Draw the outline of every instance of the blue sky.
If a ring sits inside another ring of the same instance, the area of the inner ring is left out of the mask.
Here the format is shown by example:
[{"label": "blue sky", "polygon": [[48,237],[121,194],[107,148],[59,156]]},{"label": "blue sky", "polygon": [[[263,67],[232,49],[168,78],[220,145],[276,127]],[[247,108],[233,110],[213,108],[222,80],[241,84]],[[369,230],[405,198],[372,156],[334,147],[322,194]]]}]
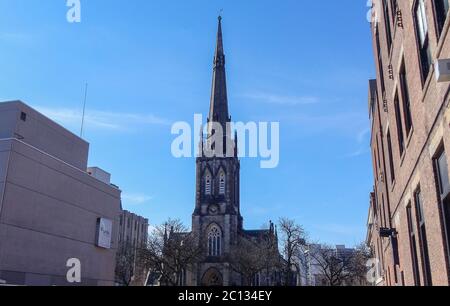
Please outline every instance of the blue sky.
[{"label": "blue sky", "polygon": [[366,1],[232,0],[109,0],[82,0],[82,22],[75,25],[66,22],[66,0],[0,0],[0,101],[19,99],[37,108],[75,133],[79,133],[84,84],[89,83],[85,139],[91,143],[89,165],[103,168],[112,173],[112,179],[123,191],[124,207],[149,218],[152,224],[158,224],[170,217],[180,218],[189,226],[195,198],[195,159],[173,159],[170,148],[174,137],[170,132],[172,121],[193,121],[194,112],[206,116],[209,107],[212,67],[218,12],[223,8],[223,29],[226,55],[230,112],[235,121],[279,121],[281,130],[280,165],[275,169],[260,169],[259,160],[243,159],[241,174],[241,204],[246,228],[256,228],[284,216],[293,218],[305,226],[312,239],[324,242],[352,245],[364,240],[369,194],[373,183],[369,147],[369,125],[367,111],[367,82],[374,74]]}]

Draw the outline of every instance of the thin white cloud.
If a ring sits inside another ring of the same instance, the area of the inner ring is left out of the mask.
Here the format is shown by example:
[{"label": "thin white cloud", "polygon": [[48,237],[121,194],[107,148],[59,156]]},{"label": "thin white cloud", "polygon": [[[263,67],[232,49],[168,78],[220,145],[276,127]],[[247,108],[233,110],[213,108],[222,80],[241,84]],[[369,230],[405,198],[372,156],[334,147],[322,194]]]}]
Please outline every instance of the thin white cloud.
[{"label": "thin white cloud", "polygon": [[262,92],[253,92],[251,93],[247,93],[242,95],[242,97],[256,101],[260,101],[265,103],[281,105],[295,106],[300,105],[315,104],[319,102],[319,98],[314,96],[295,96],[281,95]]},{"label": "thin white cloud", "polygon": [[370,152],[369,147],[369,145],[365,143],[366,139],[370,132],[370,128],[363,128],[358,132],[356,136],[356,140],[359,146],[357,150],[345,155],[344,157],[349,158],[359,157],[366,154]]},{"label": "thin white cloud", "polygon": [[129,194],[125,193],[123,194],[122,195],[122,199],[125,204],[130,205],[141,205],[146,203],[152,200],[153,198],[154,197],[143,194]]},{"label": "thin white cloud", "polygon": [[370,132],[370,129],[369,128],[365,128],[361,130],[357,135],[357,139],[358,143],[361,143],[365,141],[366,137]]},{"label": "thin white cloud", "polygon": [[284,206],[280,204],[273,204],[269,206],[255,205],[250,205],[249,204],[247,213],[254,216],[272,216],[276,214],[281,210],[282,210]]},{"label": "thin white cloud", "polygon": [[345,236],[354,236],[361,233],[365,231],[365,229],[366,228],[357,226],[340,224],[319,224],[314,226],[315,230],[331,233],[338,235]]},{"label": "thin white cloud", "polygon": [[[170,120],[151,114],[125,113],[94,110],[86,110],[84,121],[86,128],[90,128],[102,130],[125,131],[129,131],[144,125],[163,125],[168,126],[171,124]],[[82,110],[67,108],[54,108],[38,106],[34,108],[46,116],[65,126],[72,127],[76,127],[81,126],[82,114]]]},{"label": "thin white cloud", "polygon": [[367,123],[363,114],[356,112],[342,112],[338,113],[318,115],[303,114],[287,114],[283,115],[278,118],[281,121],[302,126],[302,130],[316,133],[329,132],[335,134],[338,132],[343,132],[350,137],[354,137],[355,132],[365,128]]},{"label": "thin white cloud", "polygon": [[358,157],[369,153],[369,152],[368,148],[367,148],[362,147],[357,150],[353,152],[346,155],[344,156],[348,158]]},{"label": "thin white cloud", "polygon": [[0,41],[7,43],[18,43],[22,44],[24,43],[28,43],[32,40],[32,36],[24,33],[16,32],[0,32]]}]

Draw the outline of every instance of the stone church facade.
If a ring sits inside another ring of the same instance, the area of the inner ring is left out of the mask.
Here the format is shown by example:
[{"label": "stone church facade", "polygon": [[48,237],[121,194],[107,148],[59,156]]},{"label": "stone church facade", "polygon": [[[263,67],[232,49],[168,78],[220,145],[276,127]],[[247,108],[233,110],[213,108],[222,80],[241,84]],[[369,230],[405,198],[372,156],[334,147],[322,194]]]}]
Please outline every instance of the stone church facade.
[{"label": "stone church facade", "polygon": [[[231,138],[231,132],[227,127],[232,119],[229,114],[225,66],[225,57],[222,36],[222,17],[219,18],[217,41],[214,59],[212,90],[206,139],[202,134],[200,145],[200,153],[209,150],[208,158],[202,153],[196,160],[196,201],[192,219],[192,233],[197,237],[199,243],[203,243],[204,253],[203,260],[187,271],[183,285],[194,286],[273,285],[274,278],[267,275],[255,275],[255,280],[252,285],[244,282],[241,275],[231,268],[229,260],[240,239],[246,239],[256,244],[265,239],[277,239],[274,225],[271,222],[270,229],[247,231],[243,229],[243,219],[240,208],[240,163],[237,152],[237,136]],[[215,135],[214,125],[220,125],[224,131],[222,148],[216,144],[211,144],[211,140]],[[232,154],[226,154],[227,149]]]}]

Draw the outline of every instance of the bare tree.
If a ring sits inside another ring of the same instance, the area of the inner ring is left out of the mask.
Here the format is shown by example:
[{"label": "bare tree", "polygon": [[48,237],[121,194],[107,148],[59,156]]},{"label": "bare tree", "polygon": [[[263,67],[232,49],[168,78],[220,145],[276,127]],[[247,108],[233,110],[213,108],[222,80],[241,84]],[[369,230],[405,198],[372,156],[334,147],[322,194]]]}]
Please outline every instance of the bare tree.
[{"label": "bare tree", "polygon": [[119,249],[116,256],[116,279],[118,283],[124,286],[130,286],[131,282],[132,282],[135,270],[136,249],[129,243],[123,243]]},{"label": "bare tree", "polygon": [[315,275],[320,277],[320,284],[324,286],[342,286],[346,277],[346,268],[348,264],[345,258],[341,258],[337,256],[336,250],[333,246],[325,245],[316,245],[316,247],[310,249],[309,255],[313,260],[318,273],[319,274]]},{"label": "bare tree", "polygon": [[353,285],[366,286],[370,284],[367,279],[367,275],[368,271],[367,263],[373,256],[373,251],[364,243],[362,243],[356,247],[348,268],[351,278],[349,284]]},{"label": "bare tree", "polygon": [[295,276],[302,270],[300,266],[304,262],[303,247],[306,243],[306,233],[303,227],[295,222],[294,220],[284,218],[279,221],[279,227],[281,240],[280,241],[282,253],[285,263],[283,267],[284,286],[290,286],[294,285]]},{"label": "bare tree", "polygon": [[280,258],[276,241],[276,237],[272,234],[264,234],[260,237],[257,237],[257,241],[253,241],[251,237],[240,237],[236,246],[231,251],[228,257],[228,262],[230,263],[230,267],[237,273],[241,275],[243,282],[243,284],[248,286],[253,284],[253,278],[260,273],[269,276],[280,264]]},{"label": "bare tree", "polygon": [[366,285],[366,275],[367,271],[366,264],[371,255],[370,250],[363,245],[361,245],[354,249],[341,252],[334,247],[326,245],[317,245],[317,247],[310,249],[310,256],[314,259],[314,264],[318,269],[321,277],[322,285],[329,286],[341,286]]},{"label": "bare tree", "polygon": [[169,220],[162,225],[157,227],[149,236],[148,246],[141,253],[141,260],[145,262],[145,265],[150,272],[158,275],[162,285],[171,286],[176,286],[181,285],[184,273],[201,259],[203,254],[203,250],[202,245],[197,237],[184,226],[180,220]]},{"label": "bare tree", "polygon": [[243,281],[244,285],[251,285],[253,276],[261,271],[263,268],[261,260],[261,256],[259,247],[256,244],[249,240],[241,237],[238,241],[236,247],[232,249],[229,255],[229,260],[230,266],[236,273],[240,274]]}]

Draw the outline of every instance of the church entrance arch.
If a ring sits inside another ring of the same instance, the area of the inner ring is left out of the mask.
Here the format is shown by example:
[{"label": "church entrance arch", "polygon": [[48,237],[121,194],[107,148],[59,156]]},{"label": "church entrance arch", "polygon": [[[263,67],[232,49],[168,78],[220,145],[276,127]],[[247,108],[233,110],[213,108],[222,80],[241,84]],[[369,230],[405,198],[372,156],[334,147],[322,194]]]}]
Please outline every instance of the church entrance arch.
[{"label": "church entrance arch", "polygon": [[215,268],[211,268],[207,270],[203,276],[202,281],[202,286],[215,287],[219,287],[223,286],[223,278],[221,273]]}]

